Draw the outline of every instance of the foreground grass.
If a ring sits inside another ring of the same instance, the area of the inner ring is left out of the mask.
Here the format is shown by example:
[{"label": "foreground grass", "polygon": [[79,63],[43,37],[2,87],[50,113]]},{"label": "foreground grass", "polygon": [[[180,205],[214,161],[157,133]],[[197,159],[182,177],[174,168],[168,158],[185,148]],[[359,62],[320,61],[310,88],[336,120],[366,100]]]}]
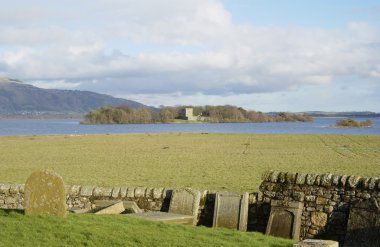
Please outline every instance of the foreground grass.
[{"label": "foreground grass", "polygon": [[69,215],[65,219],[45,216],[27,216],[15,211],[8,211],[0,210],[0,246],[244,246],[281,247],[292,246],[293,241],[263,235],[259,233],[245,233],[224,229],[214,229],[202,227],[185,226],[154,222],[130,218],[118,215],[109,216],[89,215]]},{"label": "foreground grass", "polygon": [[56,136],[0,137],[0,183],[24,183],[28,176],[37,169],[46,168],[52,169],[61,174],[67,184],[110,186],[115,185],[161,187],[183,187],[188,186],[197,188],[236,191],[257,191],[261,180],[261,175],[267,170],[273,169],[282,171],[347,174],[353,174],[367,176],[380,176],[380,136],[306,135],[210,134],[182,134],[138,134],[116,135]]}]

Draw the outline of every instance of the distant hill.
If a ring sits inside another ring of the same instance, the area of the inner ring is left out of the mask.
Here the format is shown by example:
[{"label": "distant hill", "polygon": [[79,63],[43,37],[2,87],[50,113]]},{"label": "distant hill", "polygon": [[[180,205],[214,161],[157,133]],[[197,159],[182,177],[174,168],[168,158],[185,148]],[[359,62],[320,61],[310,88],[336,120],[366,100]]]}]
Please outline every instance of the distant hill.
[{"label": "distant hill", "polygon": [[[380,117],[380,113],[373,112],[367,111],[362,111],[342,112],[334,112],[316,111],[309,111],[305,112],[297,112],[297,114],[306,114],[312,117],[350,117],[365,118],[376,117]],[[278,112],[267,112],[266,114],[271,115],[275,115],[280,113]]]},{"label": "distant hill", "polygon": [[32,115],[79,114],[84,114],[102,106],[128,106],[132,108],[148,107],[135,101],[111,97],[113,96],[86,91],[47,89],[42,89],[31,85],[25,84],[20,81],[6,78],[0,78],[0,115]]}]

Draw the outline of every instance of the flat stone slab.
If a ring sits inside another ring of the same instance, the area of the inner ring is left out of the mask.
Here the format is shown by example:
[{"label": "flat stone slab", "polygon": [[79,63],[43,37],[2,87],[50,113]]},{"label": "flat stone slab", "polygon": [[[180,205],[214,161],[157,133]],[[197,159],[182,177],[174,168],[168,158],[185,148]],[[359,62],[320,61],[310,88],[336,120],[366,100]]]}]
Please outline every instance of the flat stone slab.
[{"label": "flat stone slab", "polygon": [[92,209],[84,208],[85,209],[81,208],[71,208],[67,210],[71,213],[80,214],[88,213],[92,212]]},{"label": "flat stone slab", "polygon": [[61,177],[56,173],[52,171],[44,170],[40,170],[42,171],[37,171],[31,174],[27,180],[25,186],[25,193],[24,197],[25,201],[25,207],[24,205],[26,215],[40,215],[44,214],[48,215],[52,215],[60,217],[64,217],[66,214],[67,205],[66,203],[65,188],[64,183]]},{"label": "flat stone slab", "polygon": [[[133,201],[122,201],[123,205],[125,209],[124,213],[143,213],[144,211],[138,207],[138,205]],[[96,208],[104,208],[109,206],[118,202],[120,202],[120,200],[95,200],[94,203]]]},{"label": "flat stone slab", "polygon": [[298,243],[293,245],[293,247],[339,247],[339,243],[335,241],[329,240],[324,240],[310,239],[306,239],[302,241],[301,241]]},{"label": "flat stone slab", "polygon": [[124,206],[122,201],[119,201],[119,202],[112,204],[109,206],[99,210],[100,211],[95,212],[95,214],[120,214],[124,212],[125,210]]},{"label": "flat stone slab", "polygon": [[125,214],[125,216],[136,218],[138,218],[155,221],[160,221],[177,224],[183,224],[192,225],[194,217],[192,216],[179,214],[162,212],[144,212],[146,213],[130,214]]}]

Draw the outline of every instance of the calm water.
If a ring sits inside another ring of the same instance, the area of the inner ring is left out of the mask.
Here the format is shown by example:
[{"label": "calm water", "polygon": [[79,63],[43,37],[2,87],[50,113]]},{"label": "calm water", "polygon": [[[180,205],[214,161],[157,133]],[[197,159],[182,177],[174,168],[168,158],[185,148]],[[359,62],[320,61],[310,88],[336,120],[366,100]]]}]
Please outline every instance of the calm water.
[{"label": "calm water", "polygon": [[[334,125],[337,118],[315,118],[313,122],[309,123],[293,122],[269,123],[234,123],[212,124],[141,124],[119,125],[83,125],[79,124],[79,120],[0,120],[0,136],[31,135],[60,135],[93,134],[132,133],[144,133],[148,132],[153,133],[185,132],[190,133],[257,133],[312,134],[341,134],[364,135],[380,135],[380,118],[372,118],[373,124],[372,128],[329,128],[328,126]],[[355,120],[367,120],[359,118]]]}]

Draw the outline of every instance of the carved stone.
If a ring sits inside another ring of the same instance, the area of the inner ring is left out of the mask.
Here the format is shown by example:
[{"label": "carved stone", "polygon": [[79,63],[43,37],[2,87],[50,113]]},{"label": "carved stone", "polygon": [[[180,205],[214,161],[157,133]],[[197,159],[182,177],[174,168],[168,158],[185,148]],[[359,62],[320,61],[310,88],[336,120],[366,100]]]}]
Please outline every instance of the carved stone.
[{"label": "carved stone", "polygon": [[358,246],[365,247],[380,246],[380,211],[379,202],[374,199],[365,201],[356,204],[351,207],[348,221],[347,230],[345,241],[345,247],[351,247]]},{"label": "carved stone", "polygon": [[52,215],[63,217],[66,215],[66,208],[67,208],[64,183],[61,177],[56,173],[52,171],[43,170],[45,171],[38,171],[31,174],[27,180],[25,186],[25,215],[39,215],[43,214]]},{"label": "carved stone", "polygon": [[201,195],[199,191],[193,190],[189,188],[184,188],[186,189],[178,189],[173,191],[172,196],[170,203],[169,209],[169,213],[188,215],[190,215],[194,216],[194,220],[193,224],[196,225],[197,221],[198,209],[199,209],[200,197]]},{"label": "carved stone", "polygon": [[303,207],[304,204],[300,202],[292,202],[284,201],[272,200],[271,205],[271,211],[266,231],[267,235],[292,239],[299,240],[300,237],[301,219]]},{"label": "carved stone", "polygon": [[215,202],[213,223],[213,227],[221,227],[240,230],[241,231],[247,231],[248,208],[248,204],[249,194],[247,193],[242,194],[230,193],[217,193]]}]

